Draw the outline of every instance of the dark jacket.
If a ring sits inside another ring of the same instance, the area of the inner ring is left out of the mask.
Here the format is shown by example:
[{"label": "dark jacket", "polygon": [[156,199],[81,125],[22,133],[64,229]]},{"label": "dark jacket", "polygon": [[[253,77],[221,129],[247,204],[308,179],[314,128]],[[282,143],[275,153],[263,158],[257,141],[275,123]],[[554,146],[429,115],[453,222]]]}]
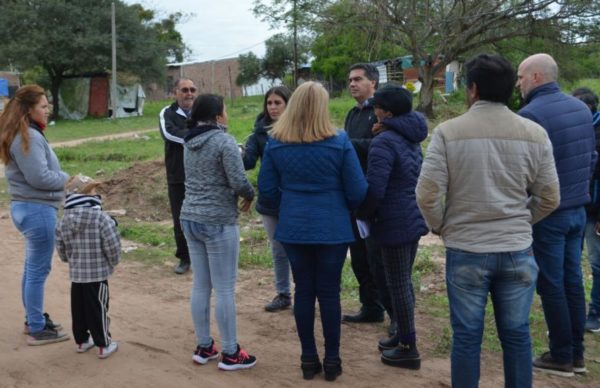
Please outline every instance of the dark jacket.
[{"label": "dark jacket", "polygon": [[345,119],[344,128],[357,153],[363,171],[366,175],[368,162],[368,154],[369,146],[373,137],[372,128],[375,123],[377,123],[377,118],[374,113],[374,108],[372,104],[372,99],[368,99],[361,107],[355,106],[349,111]]},{"label": "dark jacket", "polygon": [[[590,190],[591,202],[586,207],[589,222],[600,222],[600,161],[597,161],[592,179],[590,183]],[[596,111],[593,116],[593,120],[596,142],[596,152],[600,157],[600,112]]]},{"label": "dark jacket", "polygon": [[275,239],[283,243],[298,244],[336,244],[354,242],[354,236],[350,219],[350,212],[358,207],[363,201],[367,191],[367,183],[360,167],[356,153],[345,133],[341,131],[337,135],[321,141],[310,143],[283,143],[271,138],[266,146],[258,179],[258,186],[261,197],[279,206],[279,221],[275,234]]},{"label": "dark jacket", "polygon": [[585,205],[590,202],[589,185],[596,159],[595,152],[595,139],[590,110],[582,101],[561,92],[556,82],[551,82],[537,87],[530,92],[526,98],[526,106],[519,111],[520,115],[541,125],[547,132],[551,141],[560,185],[560,205],[557,210],[568,209]]},{"label": "dark jacket", "polygon": [[371,220],[371,236],[384,247],[392,247],[416,241],[429,231],[416,203],[415,190],[423,159],[420,144],[428,135],[426,119],[416,111],[382,121],[386,129],[373,139],[369,148],[367,181],[369,185],[369,192],[367,201],[362,205],[358,213],[359,218]]},{"label": "dark jacket", "polygon": [[185,136],[189,133],[186,126],[187,122],[187,117],[184,111],[178,105],[176,101],[172,104],[162,109],[159,115],[159,123],[160,131],[165,143],[165,161],[167,180],[169,184],[185,183],[185,175],[183,161],[183,145]]},{"label": "dark jacket", "polygon": [[[255,168],[259,159],[262,159],[265,147],[269,138],[268,131],[272,128],[272,124],[267,125],[263,116],[256,119],[254,131],[247,139],[244,150],[243,161],[245,170],[249,170]],[[272,216],[278,216],[279,211],[277,205],[270,202],[259,195],[256,204],[256,211],[260,214]]]}]

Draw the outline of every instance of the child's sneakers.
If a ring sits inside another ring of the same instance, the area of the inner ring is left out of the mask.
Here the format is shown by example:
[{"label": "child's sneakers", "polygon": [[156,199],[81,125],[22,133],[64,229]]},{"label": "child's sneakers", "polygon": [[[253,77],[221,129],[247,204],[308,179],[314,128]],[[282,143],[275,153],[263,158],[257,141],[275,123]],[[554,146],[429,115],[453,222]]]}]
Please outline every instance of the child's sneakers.
[{"label": "child's sneakers", "polygon": [[217,358],[219,356],[219,352],[214,343],[213,339],[208,347],[202,347],[198,345],[192,357],[193,362],[204,365],[210,360]]},{"label": "child's sneakers", "polygon": [[113,354],[118,350],[118,343],[113,341],[108,346],[104,347],[99,347],[98,352],[98,358],[103,359],[110,357]]},{"label": "child's sneakers", "polygon": [[89,336],[87,341],[83,343],[77,344],[77,350],[76,348],[77,353],[82,353],[86,352],[90,349],[95,346],[94,342],[91,336]]},{"label": "child's sneakers", "polygon": [[222,354],[221,360],[218,365],[218,368],[223,370],[230,371],[252,368],[256,363],[256,357],[248,354],[246,351],[242,350],[238,343],[236,352],[232,354],[227,354],[223,351]]}]

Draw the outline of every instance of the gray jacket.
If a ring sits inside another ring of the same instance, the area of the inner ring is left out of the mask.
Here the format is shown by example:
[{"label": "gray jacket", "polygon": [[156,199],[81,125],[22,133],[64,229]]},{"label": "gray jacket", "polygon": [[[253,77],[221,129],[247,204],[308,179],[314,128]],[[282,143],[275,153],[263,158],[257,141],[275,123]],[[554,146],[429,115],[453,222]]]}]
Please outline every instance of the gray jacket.
[{"label": "gray jacket", "polygon": [[192,130],[184,145],[185,189],[186,194],[181,211],[180,219],[192,221],[204,224],[223,225],[237,224],[238,210],[237,202],[238,196],[252,201],[254,194],[254,189],[247,179],[239,149],[234,138],[216,126],[214,127],[206,127],[199,131]]},{"label": "gray jacket", "polygon": [[78,207],[70,209],[65,209],[63,218],[59,220],[56,229],[56,246],[61,260],[69,263],[70,280],[75,283],[87,283],[107,280],[113,272],[115,266],[119,263],[121,249],[120,238],[114,220],[99,208],[85,207]]},{"label": "gray jacket", "polygon": [[40,203],[58,208],[64,198],[64,186],[69,176],[61,170],[58,159],[41,132],[29,126],[28,130],[29,138],[29,152],[24,153],[22,149],[22,137],[19,132],[10,146],[11,159],[4,170],[9,186],[9,191],[12,200]]},{"label": "gray jacket", "polygon": [[545,130],[539,125],[512,112],[503,104],[482,101],[478,101],[464,114],[454,119],[441,123],[434,131],[419,178],[416,190],[417,202],[428,225],[434,232],[440,233],[447,247],[478,253],[515,251],[528,248],[532,242],[532,225],[551,213],[560,204],[560,192],[551,143]]}]

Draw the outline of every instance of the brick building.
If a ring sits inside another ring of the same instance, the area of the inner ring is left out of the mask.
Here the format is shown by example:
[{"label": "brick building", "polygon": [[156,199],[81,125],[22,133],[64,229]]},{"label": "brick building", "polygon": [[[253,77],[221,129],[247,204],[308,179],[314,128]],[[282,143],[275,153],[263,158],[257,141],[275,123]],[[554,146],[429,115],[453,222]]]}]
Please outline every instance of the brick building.
[{"label": "brick building", "polygon": [[198,89],[198,94],[207,93],[213,93],[221,95],[227,98],[234,98],[242,96],[242,88],[236,85],[235,80],[239,73],[239,64],[237,58],[231,58],[227,59],[201,62],[188,62],[168,64],[165,89],[155,86],[146,87],[146,94],[149,99],[161,99],[169,96],[173,84],[177,79],[184,78],[192,79]]}]

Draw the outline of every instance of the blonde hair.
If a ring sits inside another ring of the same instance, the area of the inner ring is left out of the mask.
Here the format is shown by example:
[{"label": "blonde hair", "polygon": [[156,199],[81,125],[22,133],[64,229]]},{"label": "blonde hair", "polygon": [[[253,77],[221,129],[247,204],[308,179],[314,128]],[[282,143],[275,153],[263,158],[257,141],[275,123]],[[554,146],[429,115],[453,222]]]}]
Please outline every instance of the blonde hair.
[{"label": "blonde hair", "polygon": [[0,159],[5,165],[9,163],[11,159],[10,152],[10,147],[16,136],[20,133],[22,137],[22,149],[24,153],[29,153],[29,136],[28,132],[29,122],[29,110],[39,103],[41,98],[45,95],[44,89],[37,85],[32,84],[21,87],[17,91],[14,98],[9,101],[0,117]]},{"label": "blonde hair", "polygon": [[328,93],[320,83],[310,81],[302,84],[293,93],[285,110],[276,122],[273,129],[270,133],[272,137],[279,141],[287,143],[309,143],[323,140],[334,136],[337,134],[333,125],[331,124],[328,107],[329,103],[329,97]]}]

